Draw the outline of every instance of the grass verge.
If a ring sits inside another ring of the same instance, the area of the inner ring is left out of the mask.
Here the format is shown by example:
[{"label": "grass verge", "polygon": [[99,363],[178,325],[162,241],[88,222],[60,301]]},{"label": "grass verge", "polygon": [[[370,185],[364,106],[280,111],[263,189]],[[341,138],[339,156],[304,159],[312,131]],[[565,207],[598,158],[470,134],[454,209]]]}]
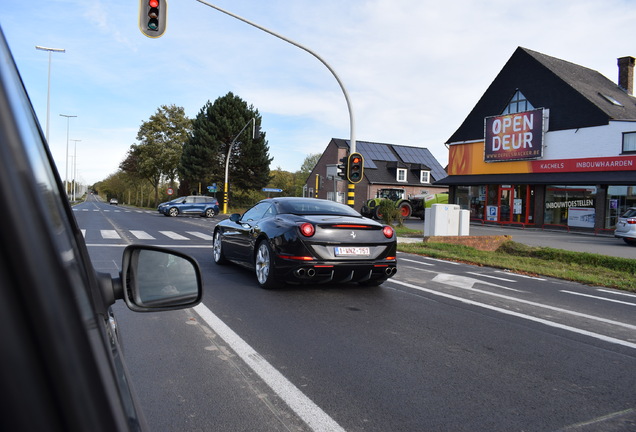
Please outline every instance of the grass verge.
[{"label": "grass verge", "polygon": [[[496,251],[491,252],[478,250],[467,246],[442,243],[398,243],[398,251],[412,253],[429,257],[497,268],[528,275],[552,277],[577,282],[588,285],[614,288],[636,292],[636,260],[589,253],[582,253],[544,247],[534,247],[511,241],[504,242]],[[397,236],[408,236],[408,232],[399,227]],[[416,231],[420,237],[422,231]]]}]

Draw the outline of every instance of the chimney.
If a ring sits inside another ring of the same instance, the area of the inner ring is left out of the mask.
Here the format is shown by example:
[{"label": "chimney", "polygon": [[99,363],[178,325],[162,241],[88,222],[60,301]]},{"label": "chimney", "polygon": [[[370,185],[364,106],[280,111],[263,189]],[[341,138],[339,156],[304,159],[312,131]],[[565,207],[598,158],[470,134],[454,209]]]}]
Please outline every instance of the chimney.
[{"label": "chimney", "polygon": [[624,57],[618,58],[618,66],[619,70],[618,85],[630,95],[633,95],[634,75],[634,68],[636,61],[634,57],[627,56],[629,57]]}]

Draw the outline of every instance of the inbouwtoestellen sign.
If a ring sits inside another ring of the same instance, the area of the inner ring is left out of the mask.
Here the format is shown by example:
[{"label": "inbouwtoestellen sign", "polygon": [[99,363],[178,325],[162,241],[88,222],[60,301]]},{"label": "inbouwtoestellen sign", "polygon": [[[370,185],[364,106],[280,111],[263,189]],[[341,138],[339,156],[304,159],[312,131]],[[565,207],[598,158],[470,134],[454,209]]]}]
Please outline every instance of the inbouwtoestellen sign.
[{"label": "inbouwtoestellen sign", "polygon": [[491,162],[536,159],[542,157],[543,133],[543,108],[529,111],[485,118],[485,153],[484,158],[485,162]]}]

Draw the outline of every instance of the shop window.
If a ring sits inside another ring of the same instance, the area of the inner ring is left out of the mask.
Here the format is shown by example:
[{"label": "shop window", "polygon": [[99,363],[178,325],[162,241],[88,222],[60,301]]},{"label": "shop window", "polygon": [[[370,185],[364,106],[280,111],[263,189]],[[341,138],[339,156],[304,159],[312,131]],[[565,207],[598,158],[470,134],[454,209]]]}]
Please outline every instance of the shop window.
[{"label": "shop window", "polygon": [[535,108],[533,106],[519,90],[517,90],[502,113],[503,114],[511,114],[532,110]]},{"label": "shop window", "polygon": [[623,153],[636,153],[636,132],[629,132],[627,133],[623,133],[623,140],[622,149]]},{"label": "shop window", "polygon": [[396,180],[399,182],[406,182],[407,180],[407,170],[402,168],[398,168],[397,171]]},{"label": "shop window", "polygon": [[420,182],[423,183],[430,183],[430,171],[425,170],[421,170],[420,173]]},{"label": "shop window", "polygon": [[624,186],[610,186],[608,187],[605,211],[606,213],[604,228],[609,229],[615,228],[617,219],[630,207],[636,207],[636,186]]},{"label": "shop window", "polygon": [[544,220],[545,224],[559,225],[582,228],[594,228],[595,224],[595,202],[597,190],[595,186],[581,186],[549,185],[546,189]]}]

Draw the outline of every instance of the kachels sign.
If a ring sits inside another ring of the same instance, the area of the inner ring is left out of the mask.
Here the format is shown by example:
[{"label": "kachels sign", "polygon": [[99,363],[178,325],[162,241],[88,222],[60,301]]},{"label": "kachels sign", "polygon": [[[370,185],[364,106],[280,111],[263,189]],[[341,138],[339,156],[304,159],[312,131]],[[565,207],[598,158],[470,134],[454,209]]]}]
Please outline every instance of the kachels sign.
[{"label": "kachels sign", "polygon": [[490,162],[536,159],[542,157],[543,135],[543,108],[529,111],[485,118],[485,147],[484,162]]}]

